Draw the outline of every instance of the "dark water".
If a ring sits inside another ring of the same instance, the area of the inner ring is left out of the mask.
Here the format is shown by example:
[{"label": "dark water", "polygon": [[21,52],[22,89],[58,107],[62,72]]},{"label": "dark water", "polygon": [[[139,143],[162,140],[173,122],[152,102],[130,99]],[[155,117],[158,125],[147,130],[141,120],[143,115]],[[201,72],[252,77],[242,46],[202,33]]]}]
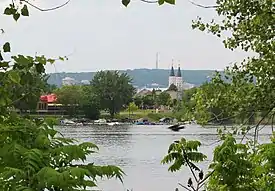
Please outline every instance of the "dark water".
[{"label": "dark water", "polygon": [[[100,149],[99,153],[94,155],[89,156],[88,161],[97,164],[106,164],[117,165],[121,167],[127,175],[124,177],[124,181],[123,185],[119,180],[105,180],[99,182],[99,188],[105,191],[122,191],[128,189],[132,189],[135,191],[173,191],[177,187],[179,182],[185,184],[190,174],[188,168],[176,173],[171,173],[167,171],[169,165],[161,165],[160,162],[165,154],[167,153],[168,146],[175,140],[184,137],[189,140],[197,140],[201,141],[202,145],[200,149],[204,154],[208,156],[207,160],[199,165],[201,168],[206,170],[210,160],[211,160],[213,148],[217,145],[217,137],[216,128],[203,128],[194,125],[190,125],[185,129],[178,132],[173,132],[166,127],[168,126],[121,126],[117,127],[105,126],[77,127],[59,127],[58,130],[60,130],[64,136],[74,138],[80,141],[89,141],[97,144]],[[265,142],[269,139],[271,132],[271,128],[265,128],[261,133],[260,140]]]}]

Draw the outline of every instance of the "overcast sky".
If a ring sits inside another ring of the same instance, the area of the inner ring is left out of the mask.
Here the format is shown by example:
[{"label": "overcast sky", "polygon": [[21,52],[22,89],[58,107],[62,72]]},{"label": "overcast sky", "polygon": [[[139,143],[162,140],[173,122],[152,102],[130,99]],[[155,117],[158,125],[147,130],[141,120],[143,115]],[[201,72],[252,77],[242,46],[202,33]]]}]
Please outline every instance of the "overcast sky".
[{"label": "overcast sky", "polygon": [[[4,39],[8,40],[12,43],[13,53],[21,53],[33,55],[37,52],[39,54],[44,54],[49,57],[55,57],[61,55],[70,55],[68,61],[64,62],[58,62],[55,66],[47,66],[47,72],[68,72],[95,71],[103,69],[123,69],[146,68],[155,68],[155,62],[156,52],[160,52],[159,68],[170,68],[172,58],[175,58],[175,66],[179,60],[183,69],[222,69],[231,62],[239,61],[245,56],[244,52],[225,50],[220,38],[195,30],[191,28],[192,19],[196,19],[197,16],[201,16],[206,20],[210,20],[217,17],[214,10],[200,8],[193,5],[186,0],[178,0],[176,6],[172,6],[168,5],[160,6],[153,4],[145,4],[135,0],[126,8],[122,6],[120,0],[72,0],[69,4],[61,9],[50,12],[40,12],[34,9],[30,9],[30,17],[21,19],[16,23],[8,16],[0,16],[1,23],[0,27],[5,29]],[[37,0],[33,3],[43,8],[51,7],[65,2],[65,0]],[[197,0],[198,3],[213,4],[213,0]],[[9,1],[8,0],[3,0],[0,4],[2,10]]]}]

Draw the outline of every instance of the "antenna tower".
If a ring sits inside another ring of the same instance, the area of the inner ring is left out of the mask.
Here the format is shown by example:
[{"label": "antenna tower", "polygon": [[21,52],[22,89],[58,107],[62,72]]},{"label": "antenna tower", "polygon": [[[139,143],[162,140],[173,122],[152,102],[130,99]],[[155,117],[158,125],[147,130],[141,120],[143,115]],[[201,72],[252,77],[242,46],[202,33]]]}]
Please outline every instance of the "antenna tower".
[{"label": "antenna tower", "polygon": [[159,53],[157,51],[156,56],[156,69],[158,69],[159,57]]}]

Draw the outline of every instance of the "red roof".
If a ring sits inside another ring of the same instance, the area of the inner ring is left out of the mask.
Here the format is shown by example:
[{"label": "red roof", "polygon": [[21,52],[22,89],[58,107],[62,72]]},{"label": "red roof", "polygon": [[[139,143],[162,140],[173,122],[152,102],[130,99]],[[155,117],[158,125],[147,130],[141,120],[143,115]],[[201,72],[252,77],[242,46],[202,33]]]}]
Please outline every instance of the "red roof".
[{"label": "red roof", "polygon": [[54,94],[50,94],[48,95],[44,95],[40,96],[40,101],[49,103],[53,103],[57,101],[57,96]]}]

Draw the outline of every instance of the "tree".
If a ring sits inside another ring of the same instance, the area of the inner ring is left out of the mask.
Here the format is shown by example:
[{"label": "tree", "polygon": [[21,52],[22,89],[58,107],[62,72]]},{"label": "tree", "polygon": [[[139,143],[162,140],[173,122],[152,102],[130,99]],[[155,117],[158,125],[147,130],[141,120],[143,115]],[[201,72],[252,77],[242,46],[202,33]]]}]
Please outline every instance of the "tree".
[{"label": "tree", "polygon": [[18,72],[18,74],[20,77],[20,79],[24,81],[23,85],[18,84],[11,86],[9,91],[11,100],[15,100],[12,105],[17,109],[18,109],[22,112],[26,112],[28,110],[35,110],[37,106],[37,104],[39,100],[40,95],[44,92],[46,88],[47,80],[46,76],[38,73],[36,71],[34,68],[29,69],[31,70],[26,70]]},{"label": "tree", "polygon": [[[225,47],[233,50],[239,48],[245,51],[251,51],[256,55],[251,58],[247,58],[239,64],[235,64],[231,67],[226,68],[224,72],[217,72],[209,83],[199,88],[194,97],[195,105],[192,114],[200,123],[204,124],[210,121],[214,112],[216,120],[223,122],[229,117],[246,116],[246,119],[242,125],[233,127],[233,131],[219,131],[221,135],[220,140],[222,144],[215,148],[213,162],[209,167],[210,173],[202,180],[196,177],[192,166],[189,166],[193,177],[188,180],[188,187],[181,185],[187,190],[200,190],[207,179],[206,188],[213,191],[224,190],[275,190],[275,171],[273,170],[274,160],[270,158],[270,153],[275,152],[274,141],[274,135],[271,139],[271,143],[261,144],[258,141],[258,135],[261,128],[259,128],[264,119],[270,119],[275,116],[274,103],[275,94],[274,91],[275,85],[274,81],[275,71],[275,56],[274,31],[275,19],[274,4],[272,0],[263,0],[259,1],[251,0],[245,1],[233,0],[229,1],[223,0],[217,1],[215,6],[199,6],[209,8],[215,8],[218,14],[222,16],[220,23],[213,20],[209,23],[203,23],[201,18],[193,22],[193,27],[203,31],[205,30],[223,39]],[[264,111],[261,119],[251,126],[246,124],[256,113]],[[182,157],[175,152],[170,158],[175,161],[174,165],[180,166],[183,162]],[[250,129],[254,131],[254,138],[247,143],[243,143],[247,133]],[[233,134],[243,134],[242,141],[238,144]]]},{"label": "tree", "polygon": [[143,97],[142,96],[143,107],[147,109],[149,108],[153,108],[155,105],[155,101],[152,95],[147,95]]},{"label": "tree", "polygon": [[134,88],[131,84],[131,78],[125,73],[120,74],[118,71],[99,71],[101,72],[97,72],[92,81],[91,84],[93,86],[95,93],[100,99],[101,110],[102,109],[107,109],[112,117],[122,109],[124,105],[127,105],[132,99],[135,93],[135,89]]},{"label": "tree", "polygon": [[134,102],[130,102],[128,107],[127,110],[129,113],[130,116],[130,113],[134,114],[132,113],[138,110],[138,106],[137,105],[136,106]]},{"label": "tree", "polygon": [[[11,109],[18,100],[24,98],[25,95],[20,95],[22,89],[15,89],[25,87],[31,88],[29,82],[34,82],[35,77],[45,76],[45,65],[54,63],[57,60],[64,60],[63,56],[58,59],[48,58],[44,56],[28,56],[20,55],[9,58],[7,53],[11,52],[11,47],[9,42],[5,42],[0,49],[0,147],[0,190],[7,190],[11,191],[24,190],[34,191],[35,190],[49,190],[53,191],[70,190],[85,190],[96,186],[96,180],[103,177],[110,178],[115,177],[122,180],[123,173],[121,169],[115,166],[98,166],[93,163],[85,164],[87,156],[98,150],[97,146],[88,142],[77,144],[75,140],[61,137],[50,122],[42,121],[34,121],[18,115]],[[29,15],[27,7],[30,3],[26,1],[20,1],[18,7],[13,1],[3,14],[12,15],[15,20],[19,19],[20,15],[27,16]],[[19,98],[14,101],[14,97]]]},{"label": "tree", "polygon": [[73,86],[63,86],[60,88],[55,90],[54,94],[55,93],[57,97],[57,102],[63,104],[66,108],[66,110],[70,116],[74,116],[77,115],[79,106],[82,100],[84,95],[83,94],[81,86],[75,85],[71,85]]},{"label": "tree", "polygon": [[158,105],[168,106],[171,100],[171,98],[170,94],[164,91],[165,92],[161,92],[157,97],[157,100],[156,101]]},{"label": "tree", "polygon": [[168,91],[178,91],[178,89],[176,85],[172,84],[171,84],[167,90]]},{"label": "tree", "polygon": [[92,86],[86,85],[84,86],[82,86],[83,96],[82,100],[80,102],[80,108],[83,112],[85,116],[86,117],[90,119],[95,120],[99,118],[100,116],[100,102],[99,98],[95,93]]},{"label": "tree", "polygon": [[134,97],[133,100],[136,106],[137,104],[138,108],[142,108],[143,100],[142,102],[142,97],[138,96],[139,97]]}]

